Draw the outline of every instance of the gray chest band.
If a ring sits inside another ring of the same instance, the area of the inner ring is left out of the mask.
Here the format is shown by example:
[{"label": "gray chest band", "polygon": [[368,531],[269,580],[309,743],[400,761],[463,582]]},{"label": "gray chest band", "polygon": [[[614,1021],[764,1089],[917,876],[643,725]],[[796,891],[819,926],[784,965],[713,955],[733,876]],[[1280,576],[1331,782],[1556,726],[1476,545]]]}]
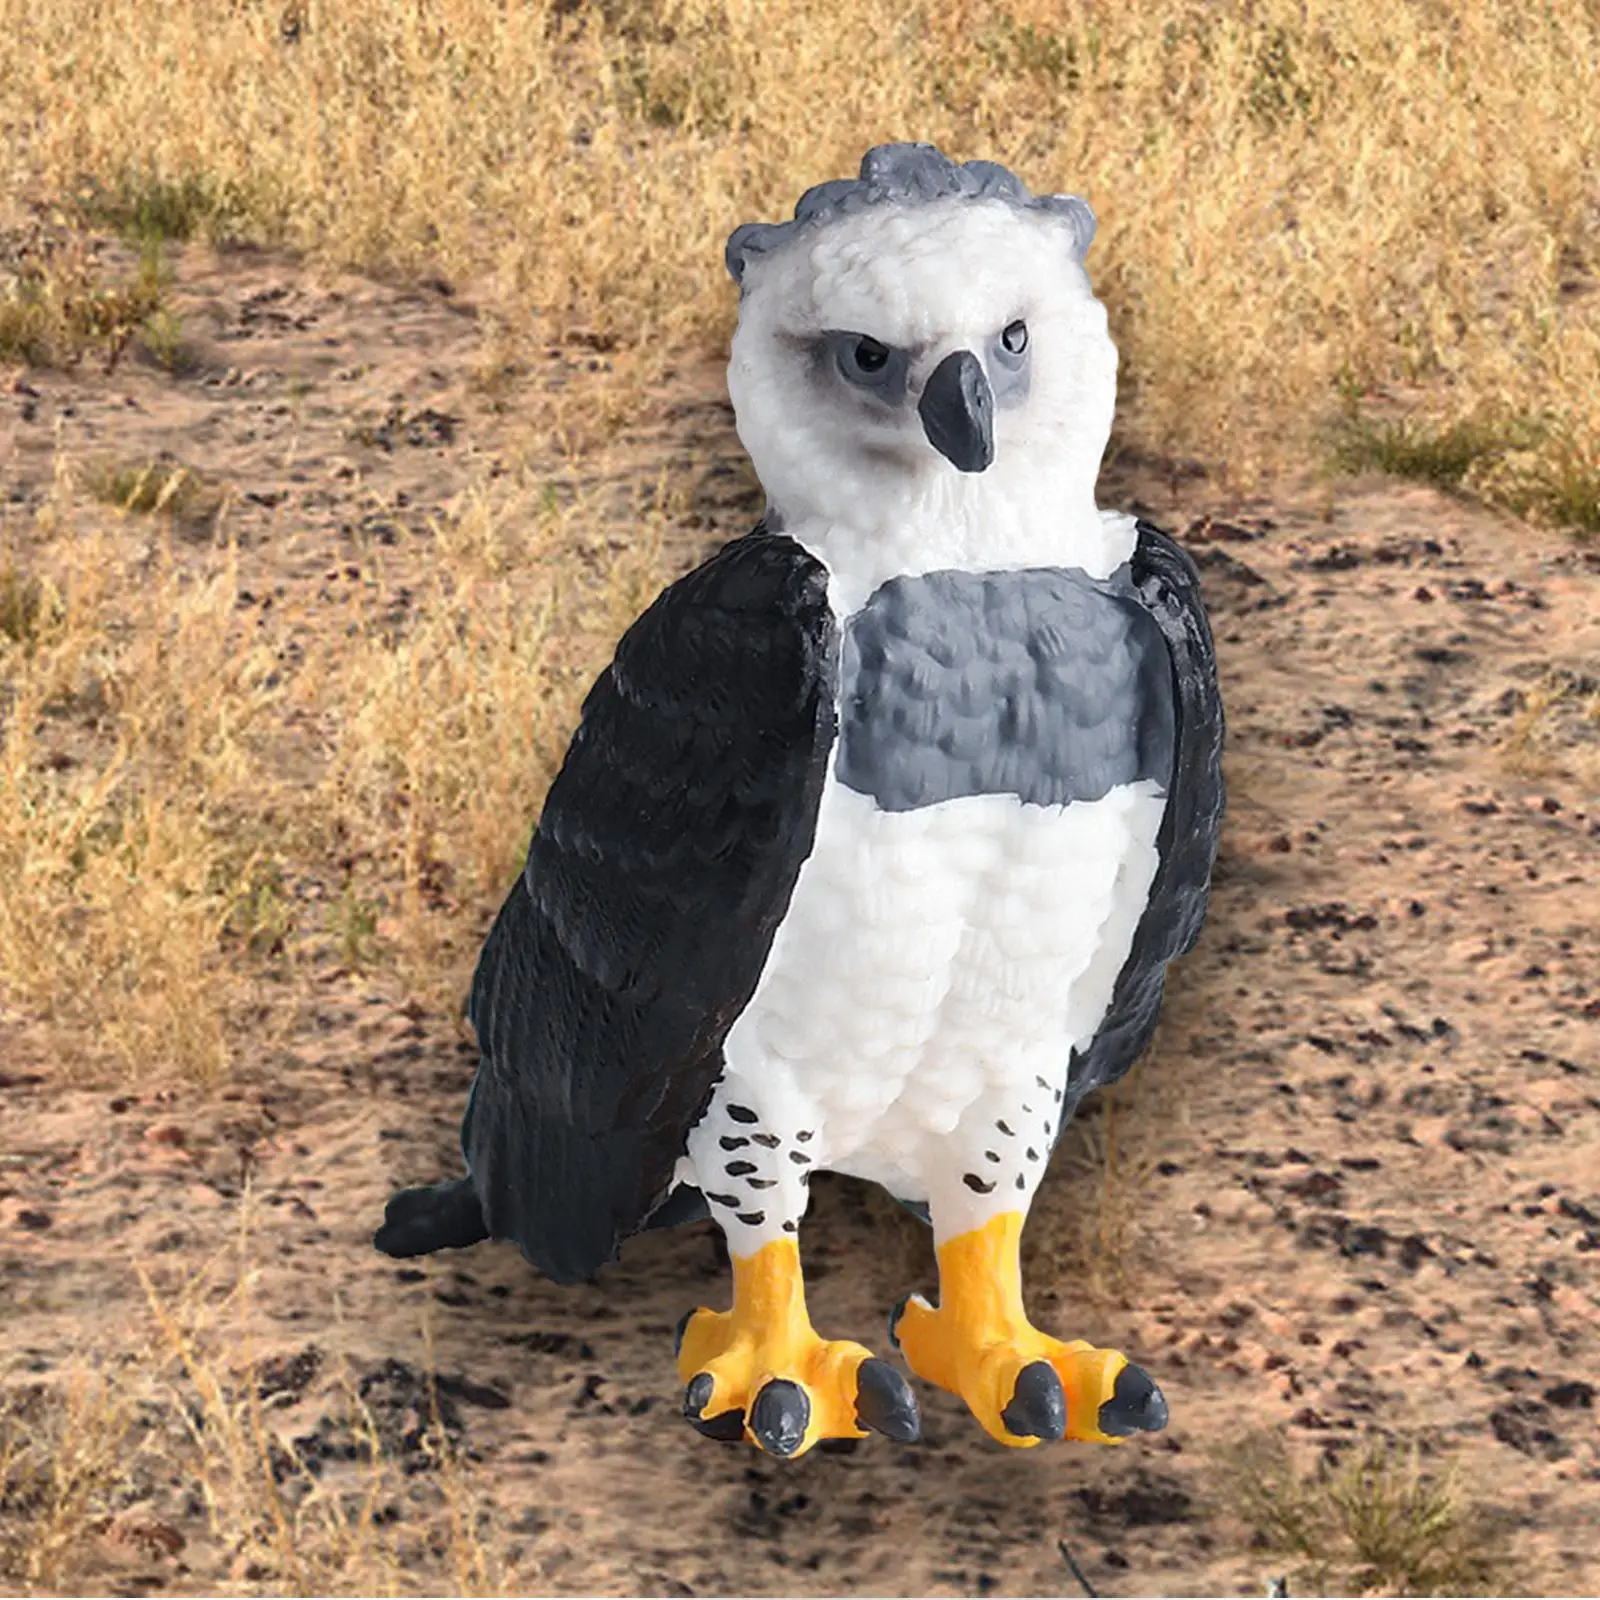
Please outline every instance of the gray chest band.
[{"label": "gray chest band", "polygon": [[1116,786],[1151,778],[1166,787],[1174,759],[1174,697],[1167,649],[1158,625],[1141,604],[1123,568],[1104,581],[1075,570],[1045,569],[981,574],[946,571],[888,581],[844,624],[837,773],[844,786],[873,797],[884,811],[912,810],[963,796],[1010,793],[1026,804],[1053,805],[1101,798]]}]

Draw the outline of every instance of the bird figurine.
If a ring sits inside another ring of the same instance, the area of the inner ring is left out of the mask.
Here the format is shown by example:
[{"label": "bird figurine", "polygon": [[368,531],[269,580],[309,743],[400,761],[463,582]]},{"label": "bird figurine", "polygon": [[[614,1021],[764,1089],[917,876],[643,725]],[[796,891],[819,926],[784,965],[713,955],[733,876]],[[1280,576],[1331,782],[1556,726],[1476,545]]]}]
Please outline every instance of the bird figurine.
[{"label": "bird figurine", "polygon": [[1123,1075],[1152,1036],[1168,963],[1192,947],[1203,921],[1223,804],[1221,696],[1195,565],[1165,533],[1094,500],[1114,407],[1117,353],[1082,263],[1096,224],[1081,198],[1033,194],[1000,164],[952,161],[928,144],[888,144],[869,151],[857,176],[808,189],[790,221],[737,227],[725,250],[741,298],[727,381],[739,432],[768,500],[761,522],[667,588],[628,629],[591,690],[516,880],[482,948],[467,1007],[481,1053],[463,1122],[466,1177],[394,1196],[375,1243],[393,1257],[507,1238],[554,1281],[587,1280],[639,1230],[711,1215],[727,1237],[732,1308],[691,1311],[677,1335],[685,1414],[701,1432],[795,1458],[822,1440],[919,1435],[916,1393],[894,1361],[814,1330],[806,1308],[799,1235],[813,1175],[827,1169],[876,1182],[932,1226],[938,1298],[910,1295],[890,1312],[890,1336],[911,1373],[960,1397],[990,1436],[1011,1447],[1064,1438],[1111,1443],[1166,1425],[1167,1403],[1149,1375],[1119,1352],[1039,1330],[1024,1310],[1019,1239],[1052,1150],[1084,1094]]}]

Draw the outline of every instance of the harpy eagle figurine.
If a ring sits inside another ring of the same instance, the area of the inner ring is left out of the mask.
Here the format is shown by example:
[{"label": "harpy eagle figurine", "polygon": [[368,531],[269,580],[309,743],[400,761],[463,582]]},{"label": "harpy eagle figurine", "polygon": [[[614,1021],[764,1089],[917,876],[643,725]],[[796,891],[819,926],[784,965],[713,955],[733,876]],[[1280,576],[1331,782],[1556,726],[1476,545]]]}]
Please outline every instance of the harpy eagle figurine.
[{"label": "harpy eagle figurine", "polygon": [[918,1434],[917,1402],[900,1369],[854,1342],[822,1338],[807,1318],[798,1237],[812,1174],[827,1168],[875,1181],[931,1222],[940,1266],[937,1304],[913,1294],[892,1312],[890,1334],[913,1373],[961,1396],[992,1437],[1018,1447],[1061,1437],[1108,1442],[1165,1425],[1167,1405],[1149,1375],[1118,1352],[1046,1335],[1024,1313],[1018,1241],[1049,1154],[1083,1094],[1124,1074],[1152,1035],[1168,962],[1192,947],[1204,916],[1222,806],[1222,710],[1195,566],[1166,535],[1129,516],[1097,509],[1093,490],[1113,415],[1117,355],[1082,264],[1096,224],[1083,200],[1031,193],[1003,166],[952,162],[929,145],[874,148],[858,176],[809,189],[790,222],[740,226],[725,255],[742,296],[728,379],[739,433],[769,498],[763,521],[671,585],[627,631],[591,692],[516,882],[484,944],[468,1004],[482,1053],[463,1123],[467,1178],[396,1195],[375,1242],[396,1257],[505,1237],[555,1281],[588,1279],[637,1230],[711,1213],[726,1234],[734,1280],[730,1311],[694,1310],[678,1331],[686,1414],[703,1432],[793,1457],[825,1438]]}]

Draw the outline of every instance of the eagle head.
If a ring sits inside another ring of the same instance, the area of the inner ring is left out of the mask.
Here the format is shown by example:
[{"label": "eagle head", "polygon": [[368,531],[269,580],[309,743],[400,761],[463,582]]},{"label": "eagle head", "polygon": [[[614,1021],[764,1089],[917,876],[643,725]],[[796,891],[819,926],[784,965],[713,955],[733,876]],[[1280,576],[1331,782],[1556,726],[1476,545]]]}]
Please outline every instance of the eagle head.
[{"label": "eagle head", "polygon": [[868,152],[858,178],[824,183],[804,193],[790,222],[744,224],[729,238],[725,260],[742,293],[728,380],[739,434],[782,524],[842,525],[868,536],[928,515],[1041,518],[1095,517],[1093,488],[1113,417],[1117,354],[1082,263],[1096,223],[1086,202],[1068,194],[1034,197],[1012,173],[992,162],[955,163],[928,144],[892,144]]}]

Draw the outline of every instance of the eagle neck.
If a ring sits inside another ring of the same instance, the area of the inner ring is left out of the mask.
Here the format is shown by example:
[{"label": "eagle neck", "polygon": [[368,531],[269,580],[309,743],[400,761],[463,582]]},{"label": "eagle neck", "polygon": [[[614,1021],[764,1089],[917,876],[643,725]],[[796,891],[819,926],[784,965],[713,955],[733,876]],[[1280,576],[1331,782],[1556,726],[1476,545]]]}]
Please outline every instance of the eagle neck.
[{"label": "eagle neck", "polygon": [[1133,517],[1097,509],[1091,498],[1078,507],[1012,508],[1002,504],[985,507],[910,507],[893,521],[814,517],[792,521],[775,508],[773,521],[828,569],[830,606],[839,618],[855,614],[878,587],[893,578],[946,570],[974,572],[1009,571],[1033,567],[1077,568],[1096,578],[1108,577],[1132,555],[1136,537]]}]

